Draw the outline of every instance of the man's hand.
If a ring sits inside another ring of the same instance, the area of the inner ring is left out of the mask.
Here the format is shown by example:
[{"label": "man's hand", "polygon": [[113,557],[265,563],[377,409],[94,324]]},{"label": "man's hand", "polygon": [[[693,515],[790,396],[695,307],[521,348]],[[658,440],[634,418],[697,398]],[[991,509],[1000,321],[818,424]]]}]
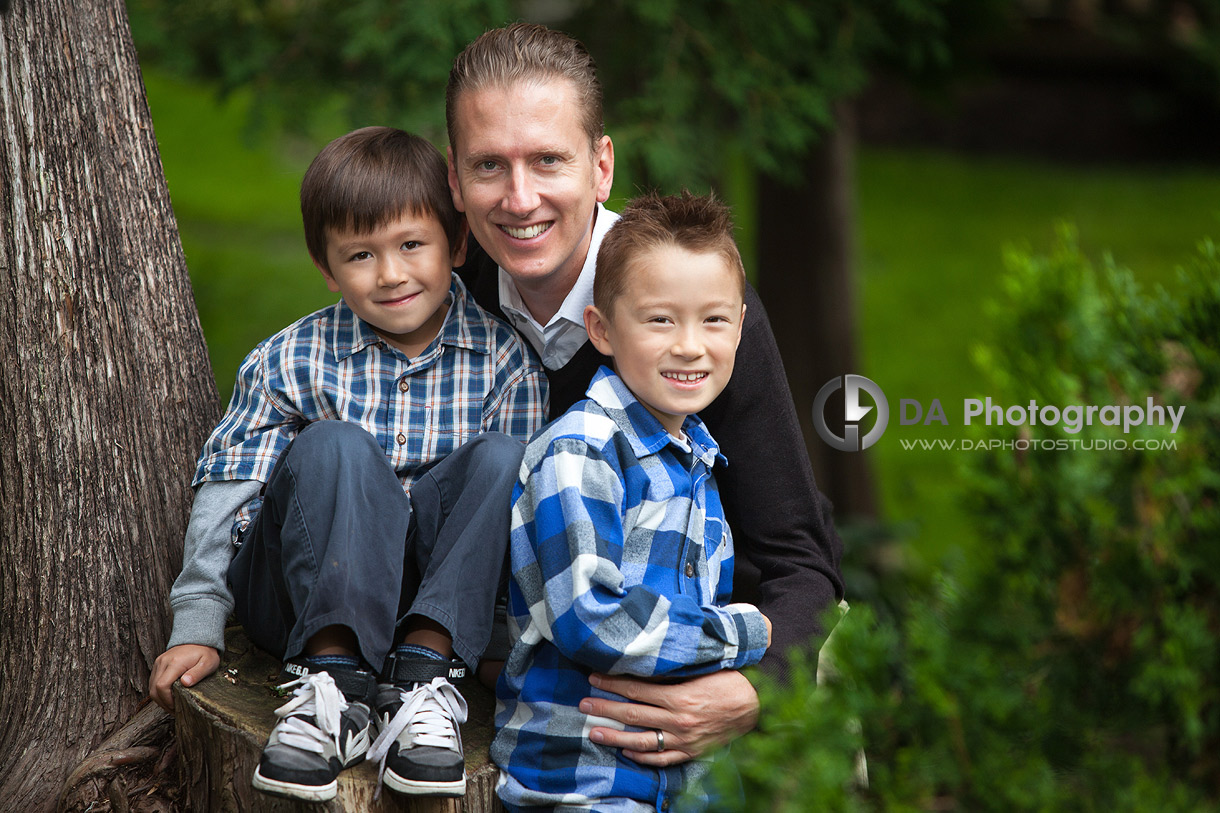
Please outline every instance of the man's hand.
[{"label": "man's hand", "polygon": [[155,702],[167,710],[173,710],[173,700],[171,690],[173,683],[180,678],[184,686],[192,686],[217,670],[220,660],[219,652],[214,648],[202,645],[184,644],[169,648],[156,659],[150,679],[149,694]]},{"label": "man's hand", "polygon": [[[594,727],[589,734],[591,741],[623,749],[624,754],[638,763],[659,767],[685,762],[753,729],[758,719],[758,697],[749,681],[738,672],[729,670],[692,678],[676,684],[658,684],[628,677],[593,674],[589,682],[597,688],[623,696],[633,702],[619,702],[589,697],[581,701],[580,710],[585,713],[609,718],[645,731],[631,732],[602,727]],[[658,730],[662,732],[665,750],[657,752]]]}]

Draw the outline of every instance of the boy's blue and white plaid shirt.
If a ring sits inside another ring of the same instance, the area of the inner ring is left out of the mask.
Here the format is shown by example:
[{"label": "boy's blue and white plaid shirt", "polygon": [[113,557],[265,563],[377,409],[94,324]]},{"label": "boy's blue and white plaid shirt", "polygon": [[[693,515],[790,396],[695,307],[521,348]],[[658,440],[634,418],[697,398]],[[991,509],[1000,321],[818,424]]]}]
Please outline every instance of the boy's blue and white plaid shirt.
[{"label": "boy's blue and white plaid shirt", "polygon": [[[480,432],[499,431],[525,442],[545,421],[547,383],[540,364],[510,327],[481,310],[455,274],[449,287],[452,304],[437,338],[413,359],[387,344],[342,301],[303,318],[260,343],[241,364],[229,408],[207,441],[199,459],[193,486],[209,480],[255,480],[266,482],[280,453],[304,426],[318,420],[342,420],[360,424],[377,439],[408,493],[413,482],[433,465]],[[256,514],[262,498],[245,505],[236,518],[235,534]]]},{"label": "boy's blue and white plaid shirt", "polygon": [[511,806],[601,803],[595,809],[656,809],[680,792],[698,763],[658,769],[632,762],[615,749],[591,743],[587,734],[594,725],[622,727],[615,722],[582,714],[577,705],[587,695],[623,699],[593,688],[586,679],[591,672],[676,679],[755,664],[762,658],[768,638],[763,617],[752,605],[728,604],[732,584],[733,546],[711,470],[720,453],[699,417],[689,416],[682,427],[691,449],[683,449],[610,370],[601,368],[587,391],[588,397],[543,430],[528,445],[513,499],[508,621],[513,647],[497,689],[498,705],[492,757],[502,769],[499,794]]}]

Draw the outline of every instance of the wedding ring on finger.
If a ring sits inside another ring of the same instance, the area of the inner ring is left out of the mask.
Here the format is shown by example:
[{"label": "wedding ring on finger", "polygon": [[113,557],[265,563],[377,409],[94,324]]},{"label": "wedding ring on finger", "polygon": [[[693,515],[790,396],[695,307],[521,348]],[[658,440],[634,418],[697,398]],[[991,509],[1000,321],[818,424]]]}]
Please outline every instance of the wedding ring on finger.
[{"label": "wedding ring on finger", "polygon": [[665,749],[665,743],[664,734],[659,728],[656,731],[657,742],[655,750],[658,752],[663,752]]}]

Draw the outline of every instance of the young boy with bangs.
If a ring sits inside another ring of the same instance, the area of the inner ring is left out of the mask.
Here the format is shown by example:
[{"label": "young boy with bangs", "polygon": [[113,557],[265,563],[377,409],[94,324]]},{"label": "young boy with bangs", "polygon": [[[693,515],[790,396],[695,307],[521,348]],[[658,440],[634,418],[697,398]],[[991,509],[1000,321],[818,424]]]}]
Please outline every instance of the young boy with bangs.
[{"label": "young boy with bangs", "polygon": [[169,647],[155,663],[149,693],[168,708],[174,680],[191,686],[217,669],[226,619],[233,609],[254,644],[282,659],[294,698],[282,707],[252,781],[261,791],[305,801],[325,801],[336,796],[338,772],[366,757],[381,761],[384,784],[400,794],[458,796],[466,789],[459,726],[466,719],[465,701],[451,682],[477,666],[490,640],[495,600],[502,581],[508,534],[507,504],[524,443],[544,423],[546,384],[540,369],[512,330],[480,309],[451,270],[465,257],[466,224],[451,202],[444,159],[428,141],[391,128],[373,126],[333,140],[314,160],[302,181],[301,206],[309,255],[340,302],[301,319],[258,345],[241,365],[230,406],[203,448],[193,480],[197,490],[185,544],[183,570],[170,595],[175,620]]},{"label": "young boy with bangs", "polygon": [[725,459],[696,413],[711,403],[729,381],[742,331],[745,279],[727,208],[710,197],[683,196],[639,198],[627,206],[599,246],[592,304],[584,311],[587,333],[599,352],[612,358],[614,370],[601,367],[581,400],[528,443],[513,499],[508,621],[513,646],[496,690],[499,702],[492,756],[502,771],[498,794],[508,810],[666,811],[702,765],[666,748],[663,731],[656,730],[656,768],[598,740],[589,730],[616,723],[593,715],[589,698],[623,699],[599,688],[595,673],[663,680],[755,665],[770,644],[770,621],[752,604],[730,604],[734,547],[711,470]]}]

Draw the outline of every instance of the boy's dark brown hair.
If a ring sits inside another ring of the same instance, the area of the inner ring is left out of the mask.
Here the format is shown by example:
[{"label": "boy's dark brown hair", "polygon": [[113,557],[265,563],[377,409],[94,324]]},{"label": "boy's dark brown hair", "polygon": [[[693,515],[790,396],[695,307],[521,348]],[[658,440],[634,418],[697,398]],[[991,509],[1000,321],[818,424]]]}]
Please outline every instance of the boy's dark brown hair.
[{"label": "boy's dark brown hair", "polygon": [[565,79],[573,83],[580,108],[581,124],[589,138],[592,150],[604,134],[603,95],[594,60],[582,43],[566,34],[538,24],[515,23],[506,27],[487,31],[473,41],[456,57],[450,72],[446,90],[446,118],[450,146],[457,150],[456,106],[460,93],[492,87],[507,87],[518,83]]},{"label": "boy's dark brown hair", "polygon": [[407,213],[434,216],[442,226],[452,251],[461,235],[462,215],[454,207],[448,184],[445,159],[435,146],[423,138],[390,127],[366,127],[341,136],[328,144],[314,159],[303,178],[300,195],[302,216],[307,247],[314,261],[329,270],[326,258],[326,230],[330,228],[368,233]]},{"label": "boy's dark brown hair", "polygon": [[640,254],[661,246],[674,245],[695,253],[717,253],[738,275],[743,299],[746,281],[743,264],[733,234],[733,224],[729,208],[711,195],[697,197],[684,189],[680,195],[661,196],[654,192],[634,199],[627,204],[617,222],[611,227],[602,241],[598,252],[594,285],[594,305],[609,318],[611,307],[626,289],[631,265]]}]

